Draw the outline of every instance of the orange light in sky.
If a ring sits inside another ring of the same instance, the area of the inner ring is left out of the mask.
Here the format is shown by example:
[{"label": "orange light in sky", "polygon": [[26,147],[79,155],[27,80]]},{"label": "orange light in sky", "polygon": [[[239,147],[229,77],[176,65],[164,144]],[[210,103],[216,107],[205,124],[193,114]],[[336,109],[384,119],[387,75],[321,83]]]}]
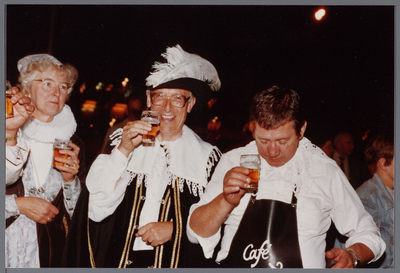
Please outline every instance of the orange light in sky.
[{"label": "orange light in sky", "polygon": [[320,9],[316,12],[315,11],[315,16],[316,20],[320,21],[325,15],[326,13],[325,9],[322,8]]}]

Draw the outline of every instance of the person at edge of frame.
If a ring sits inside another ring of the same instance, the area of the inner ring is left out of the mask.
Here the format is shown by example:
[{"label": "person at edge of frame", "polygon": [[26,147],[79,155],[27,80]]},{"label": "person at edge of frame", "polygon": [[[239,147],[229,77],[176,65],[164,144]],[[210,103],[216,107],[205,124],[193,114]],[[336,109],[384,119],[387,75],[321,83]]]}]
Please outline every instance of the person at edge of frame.
[{"label": "person at edge of frame", "polygon": [[[82,139],[75,133],[77,125],[75,118],[69,106],[65,104],[68,100],[78,77],[78,72],[74,66],[62,63],[54,57],[48,54],[32,54],[19,59],[17,66],[19,73],[19,87],[12,87],[13,93],[12,99],[14,110],[14,117],[6,119],[6,201],[5,205],[6,215],[5,248],[7,268],[31,268],[56,267],[60,266],[63,249],[71,218],[75,212],[76,205],[86,173],[85,162],[85,148]],[[71,140],[68,145],[70,149],[64,149],[61,153],[68,156],[66,158],[56,157],[54,159],[59,165],[53,166],[53,146],[56,139]]]},{"label": "person at edge of frame", "polygon": [[394,146],[394,137],[393,130],[385,130],[372,139],[364,150],[365,160],[372,175],[370,179],[366,181],[359,187],[356,190],[365,208],[372,216],[377,226],[380,230],[382,238],[386,244],[386,249],[384,255],[377,261],[368,265],[369,268],[394,268],[394,205],[394,192],[395,182],[394,167],[395,163]]}]

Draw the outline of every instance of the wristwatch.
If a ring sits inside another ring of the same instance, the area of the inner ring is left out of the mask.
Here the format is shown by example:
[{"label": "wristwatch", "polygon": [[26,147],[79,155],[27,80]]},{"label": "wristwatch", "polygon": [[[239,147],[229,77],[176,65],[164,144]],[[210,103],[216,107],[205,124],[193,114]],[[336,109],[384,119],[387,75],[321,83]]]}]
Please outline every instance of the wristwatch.
[{"label": "wristwatch", "polygon": [[354,268],[356,268],[360,265],[360,261],[356,254],[353,250],[349,249],[345,249],[348,251],[352,254],[355,260],[354,264]]}]

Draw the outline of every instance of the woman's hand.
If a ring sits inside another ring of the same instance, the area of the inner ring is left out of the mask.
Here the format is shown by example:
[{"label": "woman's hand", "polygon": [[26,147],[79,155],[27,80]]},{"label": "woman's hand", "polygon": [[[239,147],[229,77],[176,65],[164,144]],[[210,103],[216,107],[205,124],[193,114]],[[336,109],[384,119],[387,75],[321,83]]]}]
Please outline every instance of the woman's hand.
[{"label": "woman's hand", "polygon": [[19,197],[15,198],[16,203],[21,214],[23,214],[34,221],[41,224],[46,224],[52,220],[59,212],[57,208],[49,202],[46,201],[41,198],[28,196],[30,197]]},{"label": "woman's hand", "polygon": [[13,105],[14,111],[14,116],[6,119],[6,136],[8,137],[17,135],[18,130],[25,122],[29,117],[34,112],[35,108],[31,103],[31,99],[22,92],[16,87],[11,88],[13,95],[11,101]]},{"label": "woman's hand", "polygon": [[74,181],[76,175],[78,174],[79,170],[79,163],[80,163],[78,155],[79,155],[80,149],[77,145],[71,142],[70,141],[69,146],[73,149],[60,149],[60,154],[67,154],[68,158],[67,159],[56,157],[55,159],[56,161],[65,163],[65,166],[60,166],[58,165],[54,167],[59,170],[61,173],[65,182],[70,182]]}]

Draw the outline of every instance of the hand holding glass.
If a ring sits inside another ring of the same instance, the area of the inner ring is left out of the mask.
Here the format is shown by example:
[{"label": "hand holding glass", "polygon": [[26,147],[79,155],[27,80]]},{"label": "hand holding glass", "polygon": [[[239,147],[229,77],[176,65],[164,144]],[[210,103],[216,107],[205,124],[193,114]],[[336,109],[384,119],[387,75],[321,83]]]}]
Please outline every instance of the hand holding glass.
[{"label": "hand holding glass", "polygon": [[13,109],[13,105],[11,101],[12,93],[12,87],[9,81],[7,79],[6,84],[6,118],[10,118],[14,116]]},{"label": "hand holding glass", "polygon": [[254,191],[258,189],[258,184],[260,172],[261,160],[260,155],[256,154],[245,154],[240,156],[240,166],[249,169],[249,174],[248,176],[251,180],[248,186],[249,191]]},{"label": "hand holding glass", "polygon": [[146,110],[142,112],[141,119],[142,120],[149,122],[152,126],[152,127],[151,131],[147,134],[143,135],[143,137],[142,142],[147,144],[154,145],[155,139],[159,128],[160,120],[160,116],[159,112],[155,111]]},{"label": "hand holding glass", "polygon": [[61,155],[60,150],[69,150],[73,149],[69,146],[70,140],[67,140],[55,139],[55,141],[53,145],[54,149],[54,153],[53,164],[54,167],[59,166],[64,166],[67,164],[63,162],[56,161],[55,157],[66,159],[68,159],[68,154],[62,154]]}]

